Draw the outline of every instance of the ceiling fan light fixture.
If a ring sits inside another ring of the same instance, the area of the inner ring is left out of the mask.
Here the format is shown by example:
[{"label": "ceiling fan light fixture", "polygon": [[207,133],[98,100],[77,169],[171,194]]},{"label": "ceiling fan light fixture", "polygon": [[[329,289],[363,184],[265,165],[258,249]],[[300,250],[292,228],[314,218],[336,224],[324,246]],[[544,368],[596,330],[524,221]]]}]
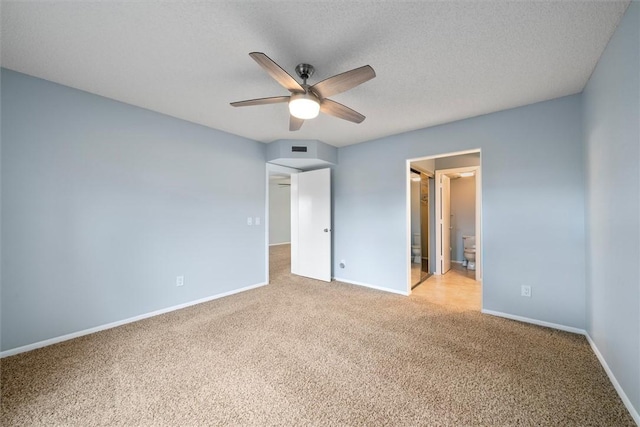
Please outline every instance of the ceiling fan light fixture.
[{"label": "ceiling fan light fixture", "polygon": [[279,96],[232,102],[230,106],[237,107],[283,103],[287,102],[290,114],[289,125],[289,131],[296,131],[300,129],[305,120],[317,117],[320,111],[331,116],[357,124],[365,120],[365,116],[350,108],[328,98],[330,96],[344,92],[357,86],[375,77],[375,72],[371,66],[367,65],[327,78],[313,85],[308,85],[307,80],[314,74],[314,67],[306,63],[298,64],[295,70],[303,82],[299,82],[265,54],[261,52],[250,52],[250,56],[277,82],[292,94],[288,96]]},{"label": "ceiling fan light fixture", "polygon": [[317,98],[313,94],[307,93],[299,93],[291,95],[289,103],[289,110],[291,115],[297,118],[305,120],[308,119],[312,119],[318,116],[320,109],[320,104]]}]

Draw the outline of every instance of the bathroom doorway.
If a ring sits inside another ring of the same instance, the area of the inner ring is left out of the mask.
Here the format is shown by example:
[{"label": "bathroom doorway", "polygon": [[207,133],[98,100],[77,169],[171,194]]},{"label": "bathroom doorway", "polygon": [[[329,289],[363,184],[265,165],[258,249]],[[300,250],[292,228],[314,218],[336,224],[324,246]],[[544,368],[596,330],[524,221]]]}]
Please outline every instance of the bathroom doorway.
[{"label": "bathroom doorway", "polygon": [[477,185],[480,173],[480,166],[467,166],[458,168],[436,169],[436,195],[435,206],[437,214],[436,239],[436,257],[434,275],[444,275],[453,267],[464,267],[468,276],[478,280],[481,269],[480,264],[476,259],[480,257],[480,252],[476,245],[480,230],[479,200],[480,187]]},{"label": "bathroom doorway", "polygon": [[[435,278],[444,276],[449,268],[444,268],[445,261],[456,274],[467,277],[479,285],[482,279],[481,204],[482,199],[481,182],[480,149],[407,160],[407,211],[408,281],[407,290],[409,294],[415,286],[431,282]],[[427,221],[426,233],[416,227],[416,217],[418,213],[414,202],[419,194],[415,183],[424,181],[428,190],[426,199]],[[447,201],[447,207],[443,206],[439,197],[442,187],[441,180],[446,180],[453,189],[454,200]],[[426,253],[425,275],[416,276],[418,246],[421,254]],[[450,244],[443,244],[442,237],[443,225],[449,230]],[[457,195],[461,188],[466,190],[465,199],[461,201]],[[441,217],[444,212],[448,218]],[[471,187],[472,193],[468,194]]]}]

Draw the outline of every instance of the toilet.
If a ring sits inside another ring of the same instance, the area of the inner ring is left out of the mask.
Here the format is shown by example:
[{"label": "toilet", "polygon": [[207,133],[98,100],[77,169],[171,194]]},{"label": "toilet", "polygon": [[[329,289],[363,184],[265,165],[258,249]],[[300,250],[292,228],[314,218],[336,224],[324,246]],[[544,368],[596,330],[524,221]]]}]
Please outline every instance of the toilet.
[{"label": "toilet", "polygon": [[421,263],[421,236],[419,233],[416,233],[412,234],[412,240],[411,253],[412,263],[417,263],[415,264]]},{"label": "toilet", "polygon": [[464,266],[465,264],[468,270],[475,270],[475,255],[476,249],[475,240],[475,236],[463,236],[463,240],[464,256],[465,260],[463,264]]}]

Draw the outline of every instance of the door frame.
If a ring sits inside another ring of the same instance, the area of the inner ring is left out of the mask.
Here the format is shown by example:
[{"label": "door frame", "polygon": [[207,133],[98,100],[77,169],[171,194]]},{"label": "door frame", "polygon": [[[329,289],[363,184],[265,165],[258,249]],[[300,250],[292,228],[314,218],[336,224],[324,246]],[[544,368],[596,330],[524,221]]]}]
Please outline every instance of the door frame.
[{"label": "door frame", "polygon": [[269,217],[270,197],[270,176],[275,174],[282,175],[286,175],[290,176],[301,172],[300,170],[293,168],[282,166],[267,162],[265,170],[266,181],[265,186],[265,212],[264,216],[265,238],[265,283],[270,283],[270,273],[269,264],[270,260],[269,255],[269,235],[270,221]]},{"label": "door frame", "polygon": [[[406,159],[405,172],[405,198],[406,202],[405,211],[405,250],[406,280],[407,286],[406,291],[408,296],[412,293],[411,272],[411,200],[410,175],[411,163],[423,160],[435,159],[473,153],[480,153],[480,166],[471,166],[457,169],[476,169],[476,206],[475,215],[476,237],[476,280],[482,282],[483,272],[483,260],[482,200],[482,153],[480,148],[467,150]],[[481,308],[484,306],[481,300]]]}]

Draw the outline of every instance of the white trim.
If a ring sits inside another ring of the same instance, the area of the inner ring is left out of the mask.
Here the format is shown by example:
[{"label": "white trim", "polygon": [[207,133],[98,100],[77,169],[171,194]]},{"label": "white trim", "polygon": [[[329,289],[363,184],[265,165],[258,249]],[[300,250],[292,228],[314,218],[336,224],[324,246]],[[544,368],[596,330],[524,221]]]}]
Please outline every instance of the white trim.
[{"label": "white trim", "polygon": [[284,245],[291,244],[291,242],[281,242],[283,243],[279,243],[269,244],[270,248],[271,246],[275,246]]},{"label": "white trim", "polygon": [[395,289],[388,288],[369,284],[337,277],[333,277],[333,280],[344,283],[349,284],[365,287],[381,291],[408,296],[409,293]]},{"label": "white trim", "polygon": [[464,261],[452,260],[451,259],[451,263],[462,264],[463,262]]},{"label": "white trim", "polygon": [[10,356],[44,347],[90,334],[120,326],[181,309],[228,296],[257,288],[269,284],[264,282],[218,294],[189,302],[169,307],[110,323],[79,331],[30,344],[0,352],[0,358],[4,358]]},{"label": "white trim", "polygon": [[481,311],[483,314],[487,314],[495,316],[523,322],[555,329],[582,335],[586,335],[586,331],[583,329],[568,326],[534,319],[491,310],[482,309]]},{"label": "white trim", "polygon": [[595,343],[587,332],[585,332],[585,336],[591,347],[596,356],[601,364],[619,396],[637,425],[640,425],[640,415],[636,409],[634,408],[632,403],[624,391],[606,362],[605,358],[603,356],[597,347]]}]

